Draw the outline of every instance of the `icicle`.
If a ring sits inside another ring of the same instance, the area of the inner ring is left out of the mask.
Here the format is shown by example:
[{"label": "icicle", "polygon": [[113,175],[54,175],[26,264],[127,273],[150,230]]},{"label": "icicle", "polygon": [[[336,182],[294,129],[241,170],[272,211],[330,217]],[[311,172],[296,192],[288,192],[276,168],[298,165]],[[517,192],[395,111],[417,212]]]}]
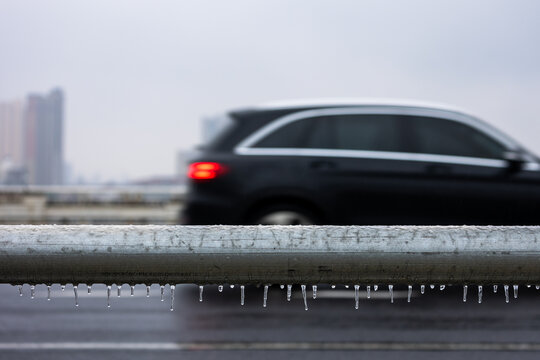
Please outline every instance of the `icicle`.
[{"label": "icicle", "polygon": [[425,292],[425,285],[421,285],[420,290],[421,288],[421,294],[424,294]]},{"label": "icicle", "polygon": [[18,285],[19,295],[21,298],[23,295],[23,287],[22,285]]},{"label": "icicle", "polygon": [[373,289],[374,287],[374,291],[377,291],[378,289],[378,285],[374,285]]},{"label": "icicle", "polygon": [[281,284],[280,287],[280,289],[284,289],[285,285]]},{"label": "icicle", "polygon": [[240,286],[241,292],[241,303],[242,307],[244,305],[245,295],[245,286],[243,285]]},{"label": "icicle", "polygon": [[150,286],[147,285],[146,288],[146,297],[150,297]]},{"label": "icicle", "polygon": [[87,285],[87,293],[90,294],[91,294],[92,289],[92,285]]},{"label": "icicle", "polygon": [[264,287],[263,302],[263,307],[266,307],[267,306],[267,302],[268,294],[269,285],[265,285]]},{"label": "icicle", "polygon": [[498,289],[498,285],[493,285],[493,292],[496,293],[497,293]]},{"label": "icicle", "polygon": [[509,285],[504,285],[505,299],[506,303],[509,303]]},{"label": "icicle", "polygon": [[122,284],[118,285],[117,286],[117,297],[121,297],[121,290]]},{"label": "icicle", "polygon": [[360,286],[358,285],[354,285],[355,295],[355,309],[358,309],[359,307],[359,290]]},{"label": "icicle", "polygon": [[171,302],[170,311],[174,311],[174,299],[175,285],[170,285],[171,298]]},{"label": "icicle", "polygon": [[75,285],[73,287],[75,299],[75,306],[77,307],[79,306],[78,301],[78,287],[79,286]]},{"label": "icicle", "polygon": [[223,285],[218,285],[218,292],[223,292]]},{"label": "icicle", "polygon": [[51,299],[51,286],[49,285],[47,285],[47,301],[50,301]]},{"label": "icicle", "polygon": [[199,302],[202,302],[203,300],[203,295],[204,287],[203,285],[199,285]]},{"label": "icicle", "polygon": [[412,285],[408,285],[408,291],[407,302],[410,303],[411,301],[412,289]]},{"label": "icicle", "polygon": [[[537,291],[538,290],[540,289],[540,285],[536,285],[535,287]],[[21,294],[21,296],[22,296],[22,295]]]},{"label": "icicle", "polygon": [[316,299],[317,295],[317,285],[312,285],[312,293],[313,299]]},{"label": "icicle", "polygon": [[388,285],[388,289],[390,294],[391,302],[392,303],[394,302],[393,285]]},{"label": "icicle", "polygon": [[292,285],[287,285],[287,301],[291,301],[292,289]]},{"label": "icicle", "polygon": [[366,289],[366,293],[367,299],[370,299],[371,293],[370,295],[371,291],[371,286],[369,285],[367,285]]},{"label": "icicle", "polygon": [[482,285],[478,285],[478,302],[479,304],[482,303],[483,287]]},{"label": "icicle", "polygon": [[61,285],[61,291],[64,292],[65,290],[66,285],[65,287],[65,285]]},{"label": "icicle", "polygon": [[445,289],[445,285],[440,285],[440,291],[444,290]]},{"label": "icicle", "polygon": [[163,302],[164,300],[164,285],[160,285],[160,301]]},{"label": "icicle", "polygon": [[130,287],[130,296],[134,296],[134,287],[132,284]]},{"label": "icicle", "polygon": [[307,299],[306,289],[306,285],[301,285],[302,294],[304,302],[304,306],[306,311],[308,310]]},{"label": "icicle", "polygon": [[516,300],[518,297],[518,285],[513,285],[514,297]]},{"label": "icicle", "polygon": [[30,287],[31,293],[31,299],[34,299],[35,295],[35,285],[31,285]]},{"label": "icicle", "polygon": [[110,301],[111,287],[109,284],[107,287],[107,307],[110,308]]},{"label": "icicle", "polygon": [[463,287],[463,302],[466,302],[467,300],[467,293],[468,287],[469,286],[465,285]]}]

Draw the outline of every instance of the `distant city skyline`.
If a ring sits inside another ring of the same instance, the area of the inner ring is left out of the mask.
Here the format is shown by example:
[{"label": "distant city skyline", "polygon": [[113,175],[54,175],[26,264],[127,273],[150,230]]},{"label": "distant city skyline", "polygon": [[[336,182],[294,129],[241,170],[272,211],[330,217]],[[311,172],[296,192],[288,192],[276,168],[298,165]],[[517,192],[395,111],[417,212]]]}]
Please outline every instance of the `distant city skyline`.
[{"label": "distant city skyline", "polygon": [[29,94],[24,100],[20,99],[9,102],[0,102],[0,182],[13,184],[62,185],[64,178],[63,132],[64,114],[64,96],[61,89],[55,88],[45,95],[34,93]]},{"label": "distant city skyline", "polygon": [[65,159],[72,167],[72,172],[88,180],[119,181],[175,174],[177,151],[190,149],[201,142],[201,119],[232,109],[269,101],[302,98],[372,97],[413,99],[446,103],[463,108],[509,134],[534,152],[540,154],[537,136],[540,131],[540,20],[540,2],[533,0],[412,0],[404,2],[384,0],[345,0],[338,2],[318,0],[255,2],[250,0],[198,1],[157,0],[152,2],[133,0],[74,2],[62,0],[45,0],[37,2],[6,1],[0,2],[0,101],[23,98],[31,90],[42,93],[57,85],[66,92]]}]

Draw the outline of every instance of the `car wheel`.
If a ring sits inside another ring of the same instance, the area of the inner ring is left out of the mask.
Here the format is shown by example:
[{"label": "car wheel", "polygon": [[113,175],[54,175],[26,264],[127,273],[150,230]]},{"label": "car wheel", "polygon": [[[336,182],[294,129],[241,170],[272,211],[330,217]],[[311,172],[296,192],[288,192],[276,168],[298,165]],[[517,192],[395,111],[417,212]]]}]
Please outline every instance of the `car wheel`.
[{"label": "car wheel", "polygon": [[309,211],[300,207],[292,205],[273,205],[257,211],[250,222],[251,224],[272,225],[313,225],[317,223],[314,215]]}]

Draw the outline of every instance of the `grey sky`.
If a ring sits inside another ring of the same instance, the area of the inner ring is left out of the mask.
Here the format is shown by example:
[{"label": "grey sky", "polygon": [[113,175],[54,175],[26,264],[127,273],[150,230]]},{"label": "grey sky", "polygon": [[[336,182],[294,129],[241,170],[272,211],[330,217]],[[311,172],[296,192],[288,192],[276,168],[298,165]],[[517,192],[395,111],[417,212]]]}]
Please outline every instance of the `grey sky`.
[{"label": "grey sky", "polygon": [[59,85],[66,91],[66,157],[78,173],[88,176],[101,174],[103,180],[173,173],[175,151],[198,143],[200,136],[199,118],[227,109],[273,100],[318,97],[382,97],[407,98],[449,103],[466,109],[507,132],[535,152],[540,153],[540,15],[540,1],[454,1],[300,1],[50,1],[0,1],[0,100],[22,97],[30,91],[45,91]]}]

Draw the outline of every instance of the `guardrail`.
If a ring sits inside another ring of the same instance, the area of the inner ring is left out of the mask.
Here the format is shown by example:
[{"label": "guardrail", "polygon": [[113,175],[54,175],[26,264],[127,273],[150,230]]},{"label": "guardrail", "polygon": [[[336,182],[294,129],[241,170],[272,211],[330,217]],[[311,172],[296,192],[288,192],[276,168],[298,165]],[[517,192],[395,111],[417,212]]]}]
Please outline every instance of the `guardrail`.
[{"label": "guardrail", "polygon": [[540,227],[438,226],[151,226],[41,226],[22,225],[18,226],[0,226],[0,282],[18,284],[86,283],[171,284],[185,283],[208,284],[439,284],[540,284]]}]

